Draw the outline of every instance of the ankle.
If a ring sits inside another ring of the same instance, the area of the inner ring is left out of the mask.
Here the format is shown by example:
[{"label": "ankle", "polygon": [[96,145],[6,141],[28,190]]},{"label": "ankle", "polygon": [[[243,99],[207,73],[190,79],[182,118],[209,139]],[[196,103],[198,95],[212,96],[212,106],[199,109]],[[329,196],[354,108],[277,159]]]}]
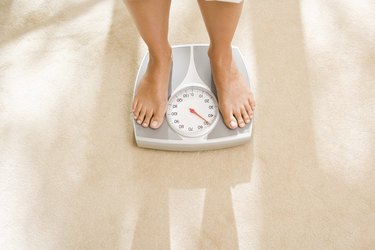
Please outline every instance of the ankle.
[{"label": "ankle", "polygon": [[232,49],[231,45],[226,45],[216,46],[211,44],[209,47],[208,52],[208,56],[210,59],[211,63],[227,63],[232,60]]},{"label": "ankle", "polygon": [[169,46],[159,47],[161,48],[151,49],[149,47],[149,51],[150,61],[162,63],[163,62],[170,62],[172,57],[172,50],[171,46],[167,45]]}]

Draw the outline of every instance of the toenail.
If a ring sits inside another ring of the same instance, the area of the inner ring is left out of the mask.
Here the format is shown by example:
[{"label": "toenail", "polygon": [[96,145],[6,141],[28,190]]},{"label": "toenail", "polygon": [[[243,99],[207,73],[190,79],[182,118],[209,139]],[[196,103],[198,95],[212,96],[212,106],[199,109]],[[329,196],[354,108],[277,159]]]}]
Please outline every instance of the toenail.
[{"label": "toenail", "polygon": [[147,127],[148,124],[147,123],[143,123],[142,125],[143,127]]},{"label": "toenail", "polygon": [[247,117],[245,120],[246,123],[249,123],[250,121],[249,117],[248,119]]},{"label": "toenail", "polygon": [[236,128],[237,127],[237,123],[235,121],[231,121],[230,124],[231,128]]},{"label": "toenail", "polygon": [[158,124],[158,122],[157,121],[153,121],[151,125],[153,128],[156,128]]},{"label": "toenail", "polygon": [[253,117],[253,115],[251,115],[250,118],[251,120]]},{"label": "toenail", "polygon": [[143,122],[141,120],[137,120],[137,123],[140,124]]}]

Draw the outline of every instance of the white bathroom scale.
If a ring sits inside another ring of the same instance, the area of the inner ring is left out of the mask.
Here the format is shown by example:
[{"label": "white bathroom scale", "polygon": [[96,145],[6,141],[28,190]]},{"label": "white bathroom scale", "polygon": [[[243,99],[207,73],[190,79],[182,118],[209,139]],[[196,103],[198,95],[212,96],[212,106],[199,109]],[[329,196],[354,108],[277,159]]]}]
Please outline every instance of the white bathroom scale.
[{"label": "white bathroom scale", "polygon": [[[209,59],[207,53],[208,45],[190,44],[192,45],[185,45],[173,46],[172,56],[173,62],[169,87],[167,110],[163,124],[157,129],[145,128],[138,124],[133,120],[134,133],[136,142],[139,147],[162,150],[181,151],[195,151],[225,148],[239,145],[249,141],[252,132],[253,120],[243,128],[237,128],[233,130],[226,127],[219,112],[215,86],[212,79]],[[237,47],[232,48],[233,59],[242,75],[250,87],[250,81],[242,55]],[[135,83],[134,92],[135,93],[139,83],[147,68],[149,58],[146,52],[139,69]]]}]

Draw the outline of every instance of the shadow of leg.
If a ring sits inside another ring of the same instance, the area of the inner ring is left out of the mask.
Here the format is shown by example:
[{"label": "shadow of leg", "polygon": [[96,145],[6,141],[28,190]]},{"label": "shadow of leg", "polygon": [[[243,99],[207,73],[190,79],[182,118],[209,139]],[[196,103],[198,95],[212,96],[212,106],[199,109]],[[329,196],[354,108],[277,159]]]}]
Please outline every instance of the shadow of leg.
[{"label": "shadow of leg", "polygon": [[148,188],[143,187],[144,192],[140,204],[141,208],[139,212],[132,245],[132,249],[136,250],[153,249],[170,249],[169,224],[169,207],[168,190],[164,187],[158,187],[153,185]]},{"label": "shadow of leg", "polygon": [[200,244],[200,249],[230,249],[232,250],[239,249],[236,225],[233,208],[231,192],[230,187],[219,187],[211,187],[207,189],[206,193],[202,226]]}]

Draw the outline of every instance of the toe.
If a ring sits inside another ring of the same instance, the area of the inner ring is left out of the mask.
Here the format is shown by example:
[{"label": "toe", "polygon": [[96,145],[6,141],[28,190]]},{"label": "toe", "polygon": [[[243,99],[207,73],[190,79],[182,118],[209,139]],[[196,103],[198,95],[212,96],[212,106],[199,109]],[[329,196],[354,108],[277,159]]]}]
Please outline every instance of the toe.
[{"label": "toe", "polygon": [[239,109],[235,111],[234,114],[234,115],[237,120],[239,127],[241,127],[241,128],[245,126],[245,123],[243,119],[241,110]]},{"label": "toe", "polygon": [[225,124],[228,128],[233,129],[237,128],[238,126],[238,125],[237,121],[233,115],[233,113],[229,110],[231,109],[219,109],[224,111],[221,111],[222,116]]},{"label": "toe", "polygon": [[133,113],[134,119],[137,119],[139,116],[142,109],[142,105],[140,104],[138,104],[138,105],[134,107],[134,109]]},{"label": "toe", "polygon": [[136,110],[138,102],[138,99],[134,99],[132,105],[132,112],[134,112]]},{"label": "toe", "polygon": [[234,116],[232,116],[228,121],[227,123],[226,123],[228,127],[232,129],[236,129],[238,126],[238,124]]},{"label": "toe", "polygon": [[253,95],[251,95],[250,99],[249,97],[249,102],[251,107],[254,112],[256,105]]},{"label": "toe", "polygon": [[142,108],[137,119],[137,123],[140,124],[142,124],[144,120],[146,113],[146,109],[144,108]]},{"label": "toe", "polygon": [[246,124],[250,122],[250,118],[247,111],[245,107],[241,110],[242,116]]},{"label": "toe", "polygon": [[[250,120],[251,118],[252,120],[253,115],[253,111],[250,105],[251,104],[247,104],[246,106],[245,104],[245,109],[247,114]],[[244,116],[245,120],[246,122],[246,119]]]},{"label": "toe", "polygon": [[143,127],[148,127],[150,123],[151,118],[153,114],[153,111],[152,110],[148,110],[147,112],[146,110],[146,114],[144,120],[142,124]]},{"label": "toe", "polygon": [[156,129],[160,127],[163,122],[164,118],[164,114],[166,113],[160,110],[157,110],[154,114],[154,115],[151,120],[150,127],[154,129]]}]

